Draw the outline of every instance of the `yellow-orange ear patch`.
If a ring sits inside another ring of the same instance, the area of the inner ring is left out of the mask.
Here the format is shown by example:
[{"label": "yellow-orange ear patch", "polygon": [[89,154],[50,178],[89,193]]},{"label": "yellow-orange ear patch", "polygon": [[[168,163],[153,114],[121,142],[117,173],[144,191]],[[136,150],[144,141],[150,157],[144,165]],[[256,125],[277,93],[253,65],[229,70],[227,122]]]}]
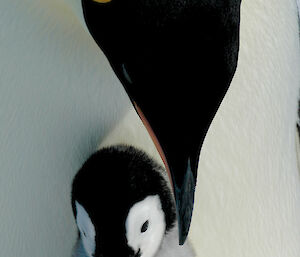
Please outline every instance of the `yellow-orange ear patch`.
[{"label": "yellow-orange ear patch", "polygon": [[106,3],[111,2],[111,0],[91,0],[98,3]]}]

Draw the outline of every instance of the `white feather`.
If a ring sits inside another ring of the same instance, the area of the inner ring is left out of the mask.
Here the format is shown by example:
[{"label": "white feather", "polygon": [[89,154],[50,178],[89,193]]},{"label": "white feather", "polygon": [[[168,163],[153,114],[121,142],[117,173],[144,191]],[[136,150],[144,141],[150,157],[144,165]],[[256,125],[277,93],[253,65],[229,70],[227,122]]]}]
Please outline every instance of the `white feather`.
[{"label": "white feather", "polygon": [[82,242],[81,238],[78,238],[77,242],[76,243],[73,248],[72,252],[72,256],[70,257],[89,257],[86,252]]},{"label": "white feather", "polygon": [[[130,209],[125,223],[126,229],[126,234],[128,245],[137,253],[139,250],[141,253],[141,257],[153,257],[159,248],[160,246],[165,232],[166,226],[164,215],[158,194],[153,196],[149,196],[139,202],[134,204]],[[141,228],[146,221],[149,224],[147,230],[142,233]]]},{"label": "white feather", "polygon": [[86,253],[87,253],[88,257],[92,257],[94,254],[96,247],[95,237],[96,235],[95,228],[89,216],[89,215],[83,206],[76,201],[75,200],[76,212],[76,221],[80,234],[81,241]]},{"label": "white feather", "polygon": [[178,236],[178,228],[176,224],[172,230],[167,233],[163,239],[161,246],[155,257],[192,257],[196,256],[194,251],[190,243],[188,239],[183,246],[179,245],[178,242],[179,241]]}]

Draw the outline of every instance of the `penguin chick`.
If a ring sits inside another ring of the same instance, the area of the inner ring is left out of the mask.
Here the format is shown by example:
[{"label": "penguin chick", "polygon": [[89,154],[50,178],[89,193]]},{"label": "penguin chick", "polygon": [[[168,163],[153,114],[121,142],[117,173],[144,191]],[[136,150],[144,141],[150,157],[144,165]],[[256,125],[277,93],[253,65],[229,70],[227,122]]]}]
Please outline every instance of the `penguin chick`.
[{"label": "penguin chick", "polygon": [[187,243],[182,246],[178,246],[178,229],[176,223],[175,205],[170,188],[166,181],[163,168],[155,162],[142,151],[130,146],[119,145],[111,147],[104,148],[95,153],[86,161],[73,180],[72,191],[72,207],[79,233],[78,239],[73,251],[72,257],[109,257],[113,256],[136,257],[165,257],[169,256],[180,257],[187,257],[194,256],[192,249]]}]

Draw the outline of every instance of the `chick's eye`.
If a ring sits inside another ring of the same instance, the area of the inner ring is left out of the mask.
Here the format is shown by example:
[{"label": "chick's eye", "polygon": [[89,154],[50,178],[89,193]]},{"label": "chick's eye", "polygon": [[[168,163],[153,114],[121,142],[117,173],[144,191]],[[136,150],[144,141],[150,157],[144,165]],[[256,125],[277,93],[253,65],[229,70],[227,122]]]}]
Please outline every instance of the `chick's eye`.
[{"label": "chick's eye", "polygon": [[143,232],[147,231],[149,223],[148,219],[146,222],[145,221],[141,228],[141,233],[145,233]]}]

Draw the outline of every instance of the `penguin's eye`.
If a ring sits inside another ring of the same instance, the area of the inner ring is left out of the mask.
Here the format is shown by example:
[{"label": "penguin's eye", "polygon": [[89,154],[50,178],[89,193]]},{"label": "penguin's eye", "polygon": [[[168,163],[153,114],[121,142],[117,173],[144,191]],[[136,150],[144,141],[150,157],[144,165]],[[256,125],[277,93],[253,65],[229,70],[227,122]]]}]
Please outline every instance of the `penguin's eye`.
[{"label": "penguin's eye", "polygon": [[141,228],[141,233],[143,233],[147,231],[149,223],[148,219],[146,222],[145,221]]}]

